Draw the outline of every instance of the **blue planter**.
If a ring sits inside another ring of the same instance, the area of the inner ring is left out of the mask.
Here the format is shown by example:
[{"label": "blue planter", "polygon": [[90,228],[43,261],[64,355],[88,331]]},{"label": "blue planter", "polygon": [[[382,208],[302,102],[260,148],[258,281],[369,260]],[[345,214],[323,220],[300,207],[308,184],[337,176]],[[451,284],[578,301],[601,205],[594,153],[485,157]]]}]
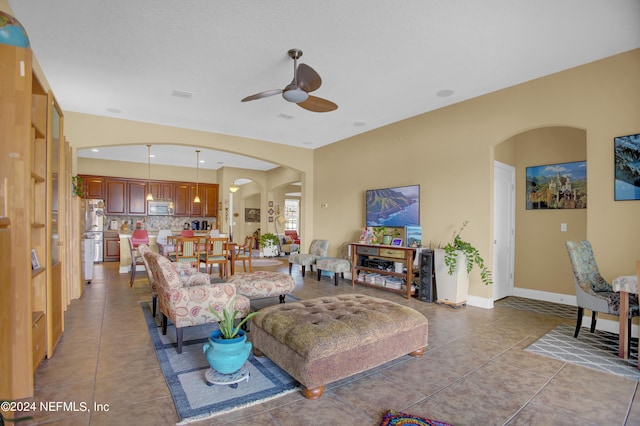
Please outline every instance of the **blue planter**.
[{"label": "blue planter", "polygon": [[210,366],[221,374],[230,374],[235,372],[241,368],[247,360],[250,354],[252,348],[252,344],[246,341],[246,336],[244,330],[239,330],[238,337],[231,339],[223,339],[220,330],[215,330],[210,333],[209,342],[203,345],[203,351]]}]

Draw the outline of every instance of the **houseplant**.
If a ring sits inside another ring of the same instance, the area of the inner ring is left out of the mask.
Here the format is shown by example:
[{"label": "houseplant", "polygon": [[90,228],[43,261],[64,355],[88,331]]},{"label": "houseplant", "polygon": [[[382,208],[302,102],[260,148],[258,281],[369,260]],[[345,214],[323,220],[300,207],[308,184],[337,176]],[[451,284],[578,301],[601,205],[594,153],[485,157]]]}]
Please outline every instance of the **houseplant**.
[{"label": "houseplant", "polygon": [[[223,374],[230,374],[240,369],[248,359],[252,346],[251,342],[246,342],[246,333],[241,328],[249,319],[257,314],[257,312],[253,312],[249,314],[236,325],[235,324],[239,310],[234,310],[226,309],[222,311],[222,317],[213,307],[209,307],[209,311],[220,320],[218,329],[211,332],[209,338],[209,342],[203,345],[203,351],[208,362],[213,369]],[[229,306],[235,306],[235,298],[230,302]]]},{"label": "houseplant", "polygon": [[265,233],[260,235],[259,242],[265,257],[272,257],[278,255],[278,248],[279,242],[278,238],[275,234],[271,233]]},{"label": "houseplant", "polygon": [[466,304],[469,282],[469,275],[474,266],[479,267],[482,280],[486,285],[491,284],[491,274],[484,264],[484,260],[480,255],[478,250],[469,243],[463,240],[460,235],[463,229],[468,225],[468,221],[464,221],[463,226],[454,232],[453,240],[445,245],[444,248],[438,248],[434,249],[434,266],[436,277],[436,282],[437,302],[458,306]]},{"label": "houseplant", "polygon": [[398,237],[400,234],[398,230],[396,229],[391,230],[385,226],[382,226],[373,228],[373,232],[375,240],[374,244],[383,244],[387,245],[391,244],[393,237]]}]

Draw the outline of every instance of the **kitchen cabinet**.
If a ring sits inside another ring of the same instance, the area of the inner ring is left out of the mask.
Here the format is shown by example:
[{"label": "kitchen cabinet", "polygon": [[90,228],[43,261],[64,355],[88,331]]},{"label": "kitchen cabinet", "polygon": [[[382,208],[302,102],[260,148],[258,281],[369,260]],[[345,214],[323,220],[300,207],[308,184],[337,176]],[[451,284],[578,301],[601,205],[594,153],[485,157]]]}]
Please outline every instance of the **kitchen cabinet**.
[{"label": "kitchen cabinet", "polygon": [[151,192],[155,200],[161,199],[159,200],[172,200],[173,188],[173,184],[169,182],[153,182],[153,180],[150,184]]},{"label": "kitchen cabinet", "polygon": [[189,199],[189,185],[185,183],[176,183],[173,187],[174,216],[189,216],[190,210],[190,205],[192,200]]},{"label": "kitchen cabinet", "polygon": [[104,189],[105,181],[103,177],[81,175],[79,176],[82,180],[84,186],[84,190],[85,198],[90,199],[105,199],[105,194]]},{"label": "kitchen cabinet", "polygon": [[118,232],[104,232],[104,262],[120,262],[120,238]]},{"label": "kitchen cabinet", "polygon": [[219,186],[217,184],[213,185],[206,184],[202,185],[204,194],[204,198],[201,198],[204,204],[203,217],[218,217],[218,190]]},{"label": "kitchen cabinet", "polygon": [[105,183],[106,194],[105,201],[105,214],[110,215],[122,215],[126,214],[126,197],[127,181],[122,179],[106,178]]},{"label": "kitchen cabinet", "polygon": [[147,190],[147,182],[129,181],[127,183],[127,210],[129,215],[146,215],[147,211],[147,204],[146,200]]},{"label": "kitchen cabinet", "polygon": [[189,216],[194,217],[202,217],[204,209],[203,208],[204,199],[203,185],[198,185],[197,191],[200,198],[200,203],[195,203],[194,201],[196,194],[196,184],[189,184],[189,199],[190,211]]}]

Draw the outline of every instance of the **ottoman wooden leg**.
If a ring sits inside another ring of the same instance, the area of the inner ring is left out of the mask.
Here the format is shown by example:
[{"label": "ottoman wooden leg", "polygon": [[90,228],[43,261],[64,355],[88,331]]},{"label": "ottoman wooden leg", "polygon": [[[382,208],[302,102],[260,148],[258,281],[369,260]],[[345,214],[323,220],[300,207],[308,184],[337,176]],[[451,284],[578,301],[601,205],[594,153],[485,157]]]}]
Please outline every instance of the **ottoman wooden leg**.
[{"label": "ottoman wooden leg", "polygon": [[425,351],[425,350],[424,346],[423,348],[420,348],[408,354],[411,356],[418,357],[419,357],[423,356]]},{"label": "ottoman wooden leg", "polygon": [[303,388],[301,392],[305,398],[312,400],[319,399],[322,395],[324,391],[324,387],[322,384],[321,386],[311,389]]},{"label": "ottoman wooden leg", "polygon": [[258,349],[254,346],[253,349],[253,355],[257,357],[264,357],[264,354]]},{"label": "ottoman wooden leg", "polygon": [[279,303],[285,303],[285,299],[286,295],[282,294],[280,295],[279,296]]}]

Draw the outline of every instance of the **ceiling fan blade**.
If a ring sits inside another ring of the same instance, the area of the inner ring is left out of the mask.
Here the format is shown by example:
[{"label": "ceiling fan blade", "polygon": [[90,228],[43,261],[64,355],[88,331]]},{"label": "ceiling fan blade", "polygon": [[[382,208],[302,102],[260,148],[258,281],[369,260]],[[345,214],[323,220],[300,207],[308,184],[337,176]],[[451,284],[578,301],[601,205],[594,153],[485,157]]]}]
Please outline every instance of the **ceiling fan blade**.
[{"label": "ceiling fan blade", "polygon": [[337,109],[339,107],[334,103],[325,99],[313,96],[309,96],[309,97],[306,101],[298,103],[297,105],[307,110],[314,112],[329,112]]},{"label": "ceiling fan blade", "polygon": [[279,94],[280,94],[284,91],[281,89],[273,89],[275,90],[271,90],[262,92],[252,95],[246,97],[241,100],[241,102],[245,102],[260,99]]},{"label": "ceiling fan blade", "polygon": [[316,90],[320,87],[322,82],[321,78],[315,70],[309,66],[305,64],[300,64],[297,69],[296,75],[297,79],[298,86],[302,89],[307,92],[311,92]]}]

